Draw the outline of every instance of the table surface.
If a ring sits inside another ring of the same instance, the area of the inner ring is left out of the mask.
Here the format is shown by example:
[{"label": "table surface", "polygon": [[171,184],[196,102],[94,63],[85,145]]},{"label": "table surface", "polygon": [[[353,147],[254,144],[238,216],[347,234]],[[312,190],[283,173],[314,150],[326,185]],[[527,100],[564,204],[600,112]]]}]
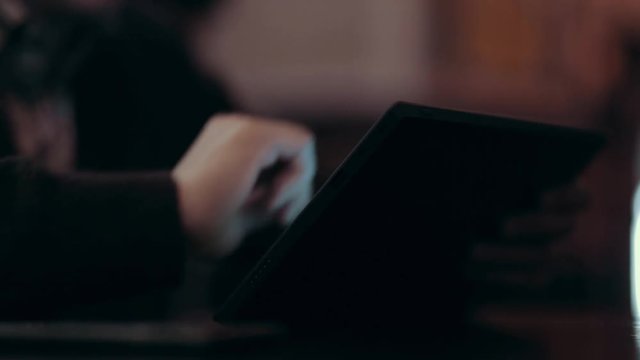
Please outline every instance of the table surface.
[{"label": "table surface", "polygon": [[240,358],[245,359],[327,359],[360,357],[365,356],[371,359],[411,359],[415,358],[466,359],[635,359],[637,346],[634,322],[628,314],[604,310],[578,310],[567,308],[489,307],[478,311],[473,329],[446,345],[428,338],[402,344],[354,343],[323,336],[295,340],[279,328],[259,326],[228,328],[206,321],[188,324],[157,323],[137,324],[57,323],[0,323],[0,359],[27,358],[110,358],[153,359],[160,358],[195,359],[199,358],[216,359]]}]

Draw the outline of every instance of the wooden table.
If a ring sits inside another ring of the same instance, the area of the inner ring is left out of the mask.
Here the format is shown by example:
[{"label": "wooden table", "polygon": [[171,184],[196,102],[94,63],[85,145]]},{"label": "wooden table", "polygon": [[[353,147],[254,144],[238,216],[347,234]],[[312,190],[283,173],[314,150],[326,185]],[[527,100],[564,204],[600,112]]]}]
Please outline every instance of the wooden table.
[{"label": "wooden table", "polygon": [[627,314],[604,310],[582,310],[524,307],[486,307],[478,312],[471,330],[445,345],[432,338],[419,338],[415,341],[400,344],[366,343],[351,343],[340,338],[322,336],[300,339],[288,335],[278,328],[264,327],[225,328],[207,321],[188,325],[166,324],[0,324],[0,360],[25,356],[35,358],[61,357],[94,358],[124,357],[136,359],[161,358],[192,359],[197,358],[220,359],[234,358],[253,359],[324,359],[365,357],[369,359],[403,359],[426,358],[449,359],[611,359],[620,360],[636,358],[635,324]]}]

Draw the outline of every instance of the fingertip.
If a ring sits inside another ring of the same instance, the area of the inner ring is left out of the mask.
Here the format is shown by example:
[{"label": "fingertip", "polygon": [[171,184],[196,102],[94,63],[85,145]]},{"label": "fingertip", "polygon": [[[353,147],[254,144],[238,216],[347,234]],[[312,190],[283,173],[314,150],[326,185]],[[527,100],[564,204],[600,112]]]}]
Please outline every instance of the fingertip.
[{"label": "fingertip", "polygon": [[287,226],[291,222],[290,215],[290,210],[291,206],[292,205],[288,204],[278,210],[276,214],[276,218],[279,224],[283,226]]}]

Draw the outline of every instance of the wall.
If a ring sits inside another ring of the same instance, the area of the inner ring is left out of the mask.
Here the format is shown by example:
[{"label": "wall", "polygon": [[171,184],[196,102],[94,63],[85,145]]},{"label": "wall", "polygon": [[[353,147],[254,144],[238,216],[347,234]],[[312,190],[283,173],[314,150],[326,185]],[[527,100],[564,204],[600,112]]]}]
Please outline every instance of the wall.
[{"label": "wall", "polygon": [[212,46],[199,46],[206,49],[200,56],[205,64],[216,64],[218,71],[224,75],[242,103],[251,111],[288,116],[300,116],[320,120],[342,118],[371,119],[377,116],[391,103],[399,99],[420,100],[425,87],[427,68],[425,64],[429,38],[426,24],[429,2],[421,0],[333,0],[311,1],[287,0],[234,0],[224,7],[217,22],[212,22],[201,31],[207,34],[198,40]]}]

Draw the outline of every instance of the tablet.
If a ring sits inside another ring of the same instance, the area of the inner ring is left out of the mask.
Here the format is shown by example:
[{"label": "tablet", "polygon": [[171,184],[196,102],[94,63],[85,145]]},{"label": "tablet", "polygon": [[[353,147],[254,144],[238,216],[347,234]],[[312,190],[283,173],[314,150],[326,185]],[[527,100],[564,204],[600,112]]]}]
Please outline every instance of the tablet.
[{"label": "tablet", "polygon": [[445,331],[458,328],[465,321],[469,288],[465,274],[470,242],[479,238],[498,237],[501,223],[506,217],[535,209],[542,193],[571,183],[589,163],[604,144],[604,136],[588,131],[465,112],[397,103],[377,122],[301,213],[231,294],[215,316],[220,322],[273,321],[300,328],[385,329],[422,329],[426,331]]}]

